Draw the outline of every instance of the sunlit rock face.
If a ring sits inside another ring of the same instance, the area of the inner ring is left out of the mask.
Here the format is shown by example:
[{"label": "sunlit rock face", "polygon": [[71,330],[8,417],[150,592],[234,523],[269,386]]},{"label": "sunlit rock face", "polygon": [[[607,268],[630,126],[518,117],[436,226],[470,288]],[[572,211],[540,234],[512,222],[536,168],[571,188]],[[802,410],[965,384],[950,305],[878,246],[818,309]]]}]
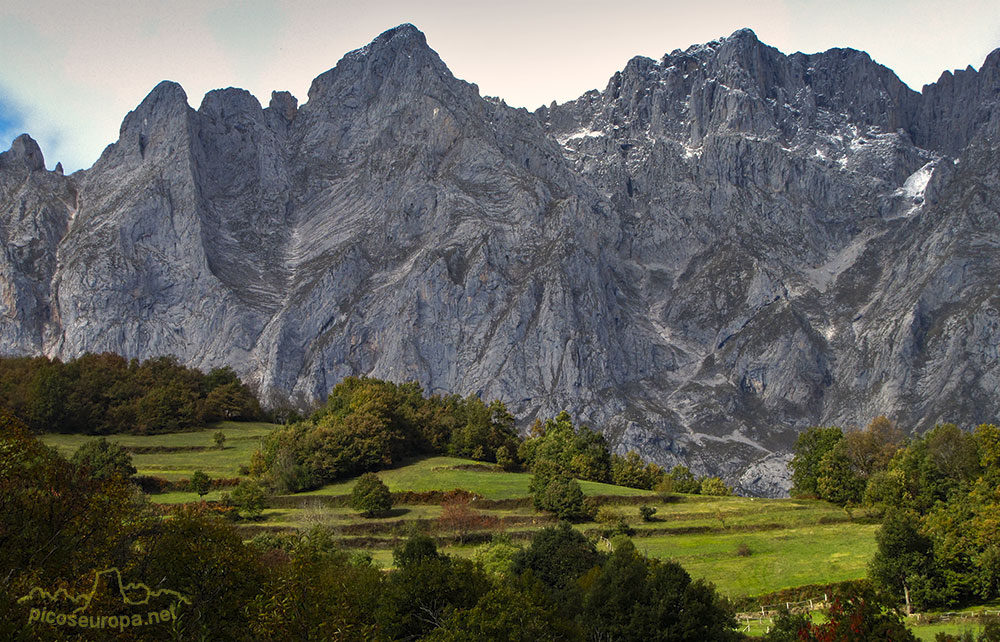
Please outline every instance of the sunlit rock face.
[{"label": "sunlit rock face", "polygon": [[655,60],[636,57],[601,90],[531,113],[479,95],[477,87],[455,78],[416,28],[405,24],[381,35],[314,80],[304,104],[286,92],[275,92],[266,109],[248,92],[233,88],[209,92],[195,111],[180,85],[164,81],[123,121],[120,137],[91,168],[69,176],[47,171],[39,147],[25,135],[0,157],[0,353],[69,357],[103,350],[141,359],[170,353],[192,367],[232,366],[270,401],[318,399],[347,374],[418,381],[428,390],[503,399],[524,423],[565,410],[605,433],[619,452],[633,450],[666,466],[684,462],[701,474],[718,474],[752,494],[786,493],[788,452],[798,431],[814,423],[859,426],[884,413],[907,429],[924,429],[943,419],[965,424],[996,419],[1000,402],[1000,176],[1000,52],[993,52],[980,69],[949,73],[917,94],[861,51],[843,50],[785,56],[746,31]]}]

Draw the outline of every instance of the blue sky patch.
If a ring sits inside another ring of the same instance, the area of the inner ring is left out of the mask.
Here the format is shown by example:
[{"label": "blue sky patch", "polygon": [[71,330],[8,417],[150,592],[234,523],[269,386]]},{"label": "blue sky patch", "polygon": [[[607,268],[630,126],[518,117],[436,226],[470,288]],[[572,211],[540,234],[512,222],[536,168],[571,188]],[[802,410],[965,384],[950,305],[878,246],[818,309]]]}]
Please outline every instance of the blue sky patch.
[{"label": "blue sky patch", "polygon": [[14,138],[24,132],[24,128],[23,119],[20,114],[10,103],[4,96],[4,92],[0,88],[0,151],[6,151],[9,147]]}]

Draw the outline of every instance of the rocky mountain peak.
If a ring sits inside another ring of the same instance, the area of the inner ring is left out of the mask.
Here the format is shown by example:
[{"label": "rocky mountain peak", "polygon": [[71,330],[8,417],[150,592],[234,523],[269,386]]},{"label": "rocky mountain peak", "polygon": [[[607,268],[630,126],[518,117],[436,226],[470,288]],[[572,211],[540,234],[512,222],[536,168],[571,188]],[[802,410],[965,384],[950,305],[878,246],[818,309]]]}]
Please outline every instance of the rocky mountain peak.
[{"label": "rocky mountain peak", "polygon": [[980,73],[986,73],[991,75],[995,81],[997,79],[997,75],[1000,74],[1000,47],[988,54],[980,68]]},{"label": "rocky mountain peak", "polygon": [[745,27],[736,30],[728,37],[723,40],[728,41],[741,41],[747,43],[760,43],[760,42],[755,32],[750,28]]},{"label": "rocky mountain peak", "polygon": [[295,119],[298,109],[298,100],[290,92],[284,91],[272,91],[271,98],[268,109],[283,119],[286,123],[290,123]]},{"label": "rocky mountain peak", "polygon": [[37,171],[44,163],[28,138],[0,156],[0,230],[9,251],[0,254],[0,352],[65,357],[106,350],[140,358],[171,354],[196,367],[232,366],[273,403],[316,400],[348,374],[419,381],[428,391],[503,399],[524,425],[563,410],[606,434],[619,452],[637,451],[665,466],[685,462],[699,474],[719,474],[749,493],[778,494],[787,488],[786,457],[798,430],[817,423],[859,427],[882,413],[908,428],[992,420],[1000,413],[998,291],[996,140],[1000,135],[1000,51],[990,55],[979,71],[957,71],[917,95],[863,52],[845,49],[785,56],[746,30],[654,60],[636,56],[600,90],[529,113],[486,98],[452,74],[413,25],[400,25],[346,56],[315,80],[303,106],[288,92],[274,92],[266,109],[243,89],[208,92],[195,112],[176,83],[162,83],[123,121],[122,136],[93,168],[68,177]]},{"label": "rocky mountain peak", "polygon": [[348,53],[337,64],[334,68],[318,77],[313,81],[308,94],[310,103],[322,103],[332,101],[346,101],[348,106],[353,106],[360,101],[369,101],[404,85],[416,83],[433,91],[436,85],[455,81],[451,73],[436,53],[428,46],[424,34],[411,24],[404,24],[381,34],[366,46]]},{"label": "rocky mountain peak", "polygon": [[425,35],[416,27],[410,23],[404,23],[391,29],[387,30],[375,38],[368,46],[369,51],[385,48],[392,48],[399,49],[407,47],[424,48],[428,48]]},{"label": "rocky mountain peak", "polygon": [[126,116],[121,127],[122,133],[132,130],[149,128],[151,119],[162,121],[189,109],[187,94],[179,83],[172,81],[164,80],[157,84],[143,100],[138,107]]},{"label": "rocky mountain peak", "polygon": [[186,93],[178,83],[171,81],[160,81],[139,105],[125,117],[120,128],[119,139],[116,143],[107,147],[96,165],[107,164],[117,165],[123,163],[131,167],[137,166],[146,160],[170,156],[189,136],[189,118],[194,112],[188,104]]},{"label": "rocky mountain peak", "polygon": [[248,119],[259,122],[263,119],[263,110],[258,100],[249,92],[243,89],[235,88],[229,88],[210,91],[204,96],[197,113],[214,121],[233,122],[243,119]]},{"label": "rocky mountain peak", "polygon": [[11,166],[15,165],[27,168],[30,171],[45,170],[45,165],[44,158],[41,150],[38,144],[32,137],[27,134],[22,134],[14,140],[10,149],[6,152],[0,153],[0,166]]}]

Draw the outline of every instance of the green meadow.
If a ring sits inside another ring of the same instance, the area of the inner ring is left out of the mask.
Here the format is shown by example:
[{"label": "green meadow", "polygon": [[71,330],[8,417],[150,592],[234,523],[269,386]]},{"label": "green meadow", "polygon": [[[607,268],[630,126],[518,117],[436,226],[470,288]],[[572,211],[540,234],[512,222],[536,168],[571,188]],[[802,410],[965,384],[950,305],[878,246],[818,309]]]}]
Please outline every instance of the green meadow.
[{"label": "green meadow", "polygon": [[[463,489],[490,500],[521,498],[529,495],[530,474],[506,472],[474,461],[442,456],[434,456],[413,461],[403,466],[382,471],[378,474],[392,492],[411,491],[415,492],[442,491]],[[580,484],[585,495],[654,496],[652,492],[582,480]],[[356,480],[350,479],[313,491],[302,493],[296,496],[335,495],[347,495],[351,493]]]},{"label": "green meadow", "polygon": [[[109,441],[116,442],[127,448],[179,448],[204,447],[206,450],[132,454],[132,460],[139,474],[162,477],[171,480],[189,478],[195,470],[202,470],[213,477],[238,477],[240,466],[249,464],[251,454],[257,449],[261,438],[274,429],[277,425],[260,422],[221,422],[199,430],[184,432],[149,435],[114,434],[105,436]],[[70,457],[81,444],[97,437],[89,435],[51,433],[39,436],[43,442],[54,447],[64,456]],[[215,448],[214,434],[220,431],[227,436],[222,450]],[[180,499],[176,501],[191,501]]]},{"label": "green meadow", "polygon": [[[734,598],[760,596],[787,589],[863,578],[875,545],[876,524],[855,522],[841,509],[820,501],[705,496],[676,494],[667,501],[652,492],[586,481],[580,483],[585,494],[597,498],[603,508],[602,515],[623,519],[633,531],[636,548],[652,557],[678,560],[692,576],[710,581],[724,594]],[[439,523],[443,507],[429,500],[395,506],[388,514],[370,520],[359,516],[345,504],[356,480],[349,479],[308,492],[275,497],[259,520],[241,525],[247,539],[261,532],[299,531],[319,524],[331,529],[347,548],[365,551],[384,566],[392,566],[391,549],[415,530],[435,535],[445,553],[468,557],[495,532],[505,532],[514,542],[525,545],[536,531],[555,522],[549,515],[534,511],[528,498],[530,473],[503,471],[495,466],[452,457],[436,456],[416,459],[378,474],[394,493],[464,490],[478,496],[470,505],[477,514],[490,520],[473,534],[450,532]],[[276,426],[270,424],[225,422],[196,431],[148,436],[112,435],[107,438],[133,448],[205,447],[195,451],[136,453],[131,456],[139,474],[159,476],[173,480],[187,478],[198,468],[213,477],[237,477],[241,465],[247,465],[261,438]],[[47,434],[41,439],[69,457],[90,436]],[[196,493],[172,492],[150,496],[155,503],[170,504],[199,501]],[[575,526],[606,547],[607,523],[586,522]],[[644,504],[657,508],[653,521],[642,521],[637,509]],[[215,449],[214,434],[221,430],[226,436],[224,450]],[[215,490],[204,497],[208,501],[218,500],[221,493]]]}]

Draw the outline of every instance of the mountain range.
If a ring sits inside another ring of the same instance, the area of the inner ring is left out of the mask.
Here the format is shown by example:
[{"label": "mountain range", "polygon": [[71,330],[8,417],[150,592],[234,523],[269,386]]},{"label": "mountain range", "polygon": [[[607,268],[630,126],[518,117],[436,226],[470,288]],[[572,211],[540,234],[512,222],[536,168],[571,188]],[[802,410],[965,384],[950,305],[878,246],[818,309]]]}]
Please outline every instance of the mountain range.
[{"label": "mountain range", "polygon": [[698,473],[720,475],[747,493],[776,496],[788,490],[787,460],[797,432],[811,425],[863,426],[879,414],[914,432],[946,420],[964,425],[996,420],[1000,409],[1000,48],[977,69],[947,72],[918,94],[863,52],[847,49],[785,56],[747,30],[653,60],[636,56],[599,91],[530,112],[481,95],[476,85],[455,78],[416,27],[403,25],[385,32],[314,80],[303,105],[288,92],[274,92],[266,109],[247,91],[231,88],[208,92],[196,111],[178,84],[162,81],[124,121],[118,138],[91,168],[68,175],[47,169],[39,146],[24,134],[0,158],[0,354],[60,357],[107,351],[138,359],[169,354],[194,367],[232,366],[270,404],[312,402],[349,374],[419,382],[428,390],[502,399],[524,425],[567,408],[577,420],[603,431],[618,452],[635,451],[666,466],[684,462]]}]

